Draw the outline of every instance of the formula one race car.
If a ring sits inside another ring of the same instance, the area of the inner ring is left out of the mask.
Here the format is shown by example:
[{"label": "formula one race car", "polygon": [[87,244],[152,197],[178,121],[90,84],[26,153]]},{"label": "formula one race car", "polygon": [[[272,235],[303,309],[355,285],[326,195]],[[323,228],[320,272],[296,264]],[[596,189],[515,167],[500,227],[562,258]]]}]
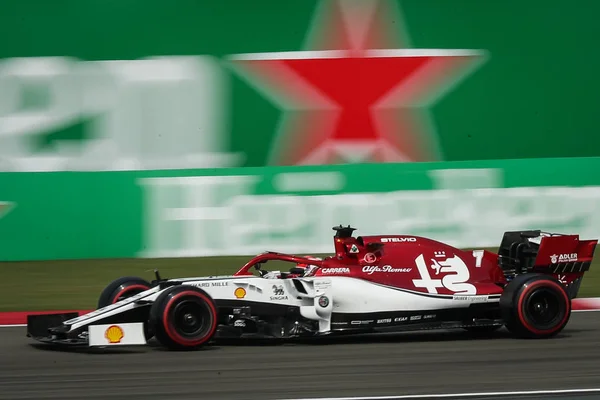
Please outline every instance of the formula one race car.
[{"label": "formula one race car", "polygon": [[[249,336],[283,338],[397,330],[444,329],[454,328],[488,332],[504,326],[517,337],[544,338],[554,336],[564,328],[570,318],[571,300],[576,297],[584,273],[589,269],[598,240],[580,240],[578,235],[551,234],[538,231],[517,231],[504,233],[498,254],[486,250],[464,251],[440,242],[422,237],[403,235],[352,236],[355,228],[338,226],[334,238],[335,255],[323,258],[267,252],[253,258],[232,276],[161,279],[159,273],[152,283],[136,277],[125,277],[112,282],[100,295],[98,309],[80,316],[75,314],[28,315],[28,336],[46,343],[93,346],[143,345],[153,338],[169,349],[192,349],[208,344],[212,338]],[[262,265],[276,260],[294,264],[287,271],[265,271]]]}]

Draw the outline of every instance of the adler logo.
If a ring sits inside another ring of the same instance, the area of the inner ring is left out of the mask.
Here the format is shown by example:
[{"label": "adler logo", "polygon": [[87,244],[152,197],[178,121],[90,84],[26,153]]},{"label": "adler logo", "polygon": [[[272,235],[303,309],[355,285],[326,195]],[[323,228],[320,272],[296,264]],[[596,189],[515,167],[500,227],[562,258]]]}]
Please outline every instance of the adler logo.
[{"label": "adler logo", "polygon": [[397,243],[412,242],[416,242],[417,240],[418,239],[411,237],[407,237],[409,238],[381,238],[381,242],[384,243],[388,243],[392,242]]},{"label": "adler logo", "polygon": [[562,254],[558,255],[554,254],[550,256],[551,260],[551,263],[564,262],[570,262],[577,261],[578,257],[578,253],[572,253],[568,254]]}]

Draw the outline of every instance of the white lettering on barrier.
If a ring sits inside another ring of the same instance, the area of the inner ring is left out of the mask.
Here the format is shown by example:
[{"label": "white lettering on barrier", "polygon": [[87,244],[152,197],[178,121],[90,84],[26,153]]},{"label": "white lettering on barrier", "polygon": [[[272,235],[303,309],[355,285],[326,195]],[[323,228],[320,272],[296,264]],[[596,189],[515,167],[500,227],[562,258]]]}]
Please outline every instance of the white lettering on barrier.
[{"label": "white lettering on barrier", "polygon": [[261,178],[256,176],[207,177],[150,178],[141,180],[147,205],[145,216],[147,236],[144,245],[147,250],[139,255],[146,257],[164,257],[256,254],[267,250],[300,253],[329,253],[332,248],[331,227],[345,221],[360,229],[361,235],[375,235],[387,232],[418,234],[459,247],[482,247],[497,246],[504,231],[535,228],[566,233],[577,233],[584,237],[600,236],[600,187],[571,188],[555,187],[512,188],[459,190],[401,191],[382,193],[344,194],[319,196],[253,195]]},{"label": "white lettering on barrier", "polygon": [[[252,246],[252,242],[249,243],[243,218],[253,217],[257,211],[253,208],[247,209],[248,214],[237,213],[230,205],[231,199],[238,199],[248,193],[259,178],[255,176],[239,176],[223,177],[201,176],[199,177],[162,178],[150,178],[139,180],[145,189],[146,223],[144,227],[145,239],[150,254],[171,254],[175,257],[182,257],[213,254],[227,254],[232,248],[245,254],[245,249]],[[254,220],[253,226],[262,226],[259,221]]]},{"label": "white lettering on barrier", "polygon": [[31,137],[42,129],[51,131],[75,122],[77,116],[81,114],[81,106],[77,93],[79,86],[70,79],[74,60],[66,57],[41,57],[39,58],[17,58],[5,60],[0,66],[0,170],[28,171],[51,170],[59,167],[60,160],[69,149],[64,148],[62,152],[55,152],[40,155],[33,160],[33,154],[29,148]]},{"label": "white lettering on barrier", "polygon": [[[232,166],[237,161],[233,155],[222,154],[227,104],[225,75],[216,58],[208,56],[174,56],[131,60],[83,62],[69,57],[34,57],[0,60],[0,171],[116,170],[190,168]],[[33,148],[30,139],[73,127],[81,123],[85,139],[67,141],[55,140],[42,150]]]}]

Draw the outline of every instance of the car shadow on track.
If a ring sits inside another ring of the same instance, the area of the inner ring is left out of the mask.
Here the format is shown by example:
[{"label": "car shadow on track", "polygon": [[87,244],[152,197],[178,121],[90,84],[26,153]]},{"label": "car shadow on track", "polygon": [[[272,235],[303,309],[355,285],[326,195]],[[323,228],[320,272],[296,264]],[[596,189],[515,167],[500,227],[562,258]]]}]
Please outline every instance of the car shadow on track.
[{"label": "car shadow on track", "polygon": [[[441,330],[410,332],[370,333],[358,334],[339,334],[328,336],[313,337],[286,339],[257,339],[253,338],[235,339],[218,339],[214,341],[214,345],[233,346],[267,346],[290,345],[330,345],[361,344],[394,343],[435,342],[448,342],[482,340],[529,340],[527,339],[519,339],[503,328],[497,331],[489,333],[474,333],[466,331],[456,330],[439,331]],[[572,333],[577,333],[577,330],[570,330],[555,336],[556,339],[570,337]]]},{"label": "car shadow on track", "polygon": [[[475,333],[459,330],[452,330],[442,331],[438,330],[410,332],[388,332],[384,333],[340,334],[329,336],[284,339],[276,338],[222,338],[213,340],[209,346],[205,346],[191,351],[198,352],[217,350],[221,347],[262,347],[322,345],[374,344],[385,343],[390,344],[413,343],[470,341],[477,340],[532,340],[530,339],[519,339],[503,328],[497,331],[488,333]],[[61,352],[88,354],[138,354],[156,351],[163,352],[175,352],[160,345],[155,339],[151,339],[146,346],[126,346],[93,348],[82,346],[72,347],[41,343],[30,343],[29,345],[39,350]],[[570,329],[556,336],[555,339],[569,338],[574,334],[586,331],[586,329]],[[190,352],[190,350],[181,350],[181,352]]]},{"label": "car shadow on track", "polygon": [[[74,346],[40,343],[29,343],[28,345],[38,350],[53,352],[69,353],[76,354],[109,354],[113,355],[118,354],[138,354],[147,353],[150,351],[161,351],[174,352],[178,350],[170,350],[160,345],[155,339],[151,339],[146,346],[114,346],[98,347]],[[191,351],[198,352],[218,350],[218,347],[210,346],[206,346]],[[183,352],[190,352],[190,350],[180,350]]]},{"label": "car shadow on track", "polygon": [[143,352],[143,350],[132,348],[101,348],[78,346],[71,346],[50,344],[38,343],[30,343],[29,346],[34,348],[38,350],[54,352],[69,353],[96,354],[127,354],[138,353]]}]

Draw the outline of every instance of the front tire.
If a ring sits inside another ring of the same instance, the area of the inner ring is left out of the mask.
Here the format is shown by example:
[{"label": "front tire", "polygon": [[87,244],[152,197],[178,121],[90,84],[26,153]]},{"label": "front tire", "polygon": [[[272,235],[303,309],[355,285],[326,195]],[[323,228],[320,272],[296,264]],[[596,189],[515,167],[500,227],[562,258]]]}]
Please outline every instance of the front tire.
[{"label": "front tire", "polygon": [[215,302],[204,290],[188,285],[172,286],[163,291],[152,305],[149,322],[156,339],[164,346],[173,350],[191,350],[204,346],[211,340],[215,333],[218,325],[218,314]]},{"label": "front tire", "polygon": [[540,274],[526,274],[515,277],[506,287],[500,299],[500,308],[508,330],[516,336],[526,338],[548,338],[556,335],[563,330],[570,318],[571,310],[571,300],[563,286],[551,276]]}]

